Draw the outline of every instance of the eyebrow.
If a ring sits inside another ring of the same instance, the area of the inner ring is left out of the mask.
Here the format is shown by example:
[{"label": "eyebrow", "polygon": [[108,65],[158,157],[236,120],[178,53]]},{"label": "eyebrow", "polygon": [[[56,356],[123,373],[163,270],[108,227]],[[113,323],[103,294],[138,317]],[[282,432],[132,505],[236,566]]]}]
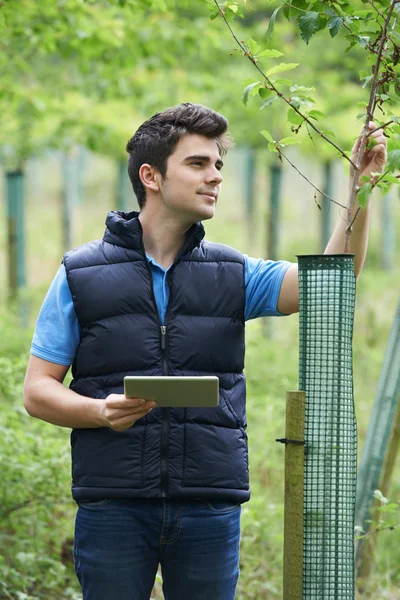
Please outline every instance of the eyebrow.
[{"label": "eyebrow", "polygon": [[[210,162],[210,157],[207,155],[193,155],[188,157],[187,157],[182,161],[186,163],[189,162],[193,160],[197,160],[205,162]],[[220,158],[216,160],[215,165],[222,167],[223,167],[224,163],[223,162]]]}]

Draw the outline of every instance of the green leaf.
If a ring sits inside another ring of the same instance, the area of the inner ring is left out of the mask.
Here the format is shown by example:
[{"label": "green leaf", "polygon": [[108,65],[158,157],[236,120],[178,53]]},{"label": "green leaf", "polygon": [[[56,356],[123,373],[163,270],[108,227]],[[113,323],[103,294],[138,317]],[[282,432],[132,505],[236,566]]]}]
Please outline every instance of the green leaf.
[{"label": "green leaf", "polygon": [[400,149],[396,149],[388,153],[387,158],[387,170],[388,170],[392,172],[400,169]]},{"label": "green leaf", "polygon": [[283,72],[295,69],[300,64],[298,63],[281,63],[277,65],[276,65],[270,69],[265,73],[266,77],[269,77],[274,74],[277,73]]},{"label": "green leaf", "polygon": [[230,9],[232,12],[237,13],[239,8],[237,4],[235,3],[227,2],[225,7]]},{"label": "green leaf", "polygon": [[298,24],[300,31],[302,39],[308,44],[310,39],[317,30],[319,25],[318,21],[319,21],[319,12],[310,11],[299,17]]},{"label": "green leaf", "polygon": [[290,104],[295,107],[298,108],[301,106],[305,106],[309,108],[311,108],[313,104],[313,99],[308,97],[296,96],[291,96],[290,100]]},{"label": "green leaf", "polygon": [[274,143],[274,141],[272,136],[267,130],[263,130],[260,132],[270,143]]},{"label": "green leaf", "polygon": [[363,88],[364,88],[369,84],[373,77],[373,75],[370,75],[366,77],[363,81],[362,89]]},{"label": "green leaf", "polygon": [[334,17],[329,21],[328,26],[329,31],[332,38],[335,37],[341,28],[344,22],[344,21],[343,17]]},{"label": "green leaf", "polygon": [[368,36],[357,36],[357,44],[360,46],[365,48],[369,43],[370,39],[370,37]]},{"label": "green leaf", "polygon": [[377,145],[377,142],[375,138],[373,137],[369,137],[367,142],[366,149],[368,151],[372,149],[373,147]]},{"label": "green leaf", "polygon": [[384,179],[380,181],[382,181],[388,183],[399,185],[400,185],[400,181],[397,177],[393,175],[388,174],[386,175],[385,175]]},{"label": "green leaf", "polygon": [[372,185],[370,182],[362,185],[357,195],[358,201],[361,208],[365,208],[367,204],[372,191]]},{"label": "green leaf", "polygon": [[278,99],[278,96],[276,95],[271,98],[268,99],[261,105],[260,110],[261,110],[268,106],[273,102]]},{"label": "green leaf", "polygon": [[283,53],[277,50],[273,49],[267,49],[258,54],[258,58],[259,57],[278,58],[284,55],[283,54]]},{"label": "green leaf", "polygon": [[258,55],[259,50],[260,52],[261,47],[254,39],[250,38],[249,38],[247,42],[247,45],[250,51],[253,56]]},{"label": "green leaf", "polygon": [[373,13],[369,7],[368,9],[360,10],[356,10],[353,14],[354,17],[360,17],[364,19],[367,19],[371,16],[373,16]]},{"label": "green leaf", "polygon": [[295,84],[290,87],[290,92],[299,92],[297,93],[304,92],[315,92],[315,88],[314,87],[310,87],[300,86],[296,84]]},{"label": "green leaf", "polygon": [[281,7],[278,7],[273,13],[270,18],[268,25],[268,27],[266,33],[266,39],[267,45],[270,41],[274,30],[274,28],[276,17]]},{"label": "green leaf", "polygon": [[311,110],[308,114],[308,116],[315,119],[316,120],[318,120],[326,118],[326,116],[323,112],[316,110]]},{"label": "green leaf", "polygon": [[279,144],[283,146],[298,144],[303,143],[296,137],[291,136],[289,137],[285,137],[280,140],[279,139]]},{"label": "green leaf", "polygon": [[300,125],[303,121],[304,120],[293,108],[289,108],[287,114],[287,120],[291,123],[295,125]]},{"label": "green leaf", "polygon": [[266,87],[261,87],[260,89],[259,87],[258,93],[261,98],[264,99],[270,96],[272,92],[271,90],[264,88]]},{"label": "green leaf", "polygon": [[284,85],[292,85],[293,81],[288,79],[282,78],[281,79],[273,80],[272,80],[275,84]]},{"label": "green leaf", "polygon": [[250,93],[256,86],[260,86],[261,85],[260,81],[257,81],[247,86],[244,90],[242,96],[242,101],[247,107],[247,104]]}]

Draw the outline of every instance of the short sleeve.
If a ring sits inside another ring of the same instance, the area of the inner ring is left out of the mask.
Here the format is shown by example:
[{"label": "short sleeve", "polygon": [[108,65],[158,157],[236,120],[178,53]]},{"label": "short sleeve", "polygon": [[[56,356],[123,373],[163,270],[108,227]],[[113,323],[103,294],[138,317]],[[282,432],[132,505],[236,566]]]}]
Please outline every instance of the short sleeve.
[{"label": "short sleeve", "polygon": [[41,307],[37,321],[31,347],[31,354],[47,361],[66,366],[73,363],[80,340],[80,331],[66,275],[65,266],[61,265],[56,274]]},{"label": "short sleeve", "polygon": [[277,309],[277,305],[282,282],[284,275],[292,263],[287,261],[275,261],[251,258],[244,254],[245,262],[245,320],[268,316],[284,316]]}]

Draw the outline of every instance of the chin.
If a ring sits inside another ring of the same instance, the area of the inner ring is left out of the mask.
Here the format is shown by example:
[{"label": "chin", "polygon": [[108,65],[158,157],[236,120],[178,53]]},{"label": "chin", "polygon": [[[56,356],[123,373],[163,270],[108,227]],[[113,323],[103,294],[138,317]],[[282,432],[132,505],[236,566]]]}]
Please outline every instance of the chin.
[{"label": "chin", "polygon": [[202,220],[208,220],[214,217],[215,215],[215,207],[213,206],[211,207],[209,207],[203,211],[202,212],[201,217],[200,215],[198,220],[204,221]]},{"label": "chin", "polygon": [[205,216],[201,219],[199,220],[203,221],[212,219],[215,215],[215,213],[211,214],[207,214],[209,215]]}]

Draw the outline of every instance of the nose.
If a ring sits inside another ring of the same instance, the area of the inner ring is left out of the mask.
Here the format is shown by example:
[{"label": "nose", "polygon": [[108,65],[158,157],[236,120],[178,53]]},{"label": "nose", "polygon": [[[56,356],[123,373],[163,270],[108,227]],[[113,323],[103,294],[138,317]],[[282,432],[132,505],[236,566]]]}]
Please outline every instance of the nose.
[{"label": "nose", "polygon": [[207,174],[206,181],[207,183],[211,183],[215,185],[219,185],[223,180],[223,178],[221,172],[216,167],[212,166],[208,172]]}]

